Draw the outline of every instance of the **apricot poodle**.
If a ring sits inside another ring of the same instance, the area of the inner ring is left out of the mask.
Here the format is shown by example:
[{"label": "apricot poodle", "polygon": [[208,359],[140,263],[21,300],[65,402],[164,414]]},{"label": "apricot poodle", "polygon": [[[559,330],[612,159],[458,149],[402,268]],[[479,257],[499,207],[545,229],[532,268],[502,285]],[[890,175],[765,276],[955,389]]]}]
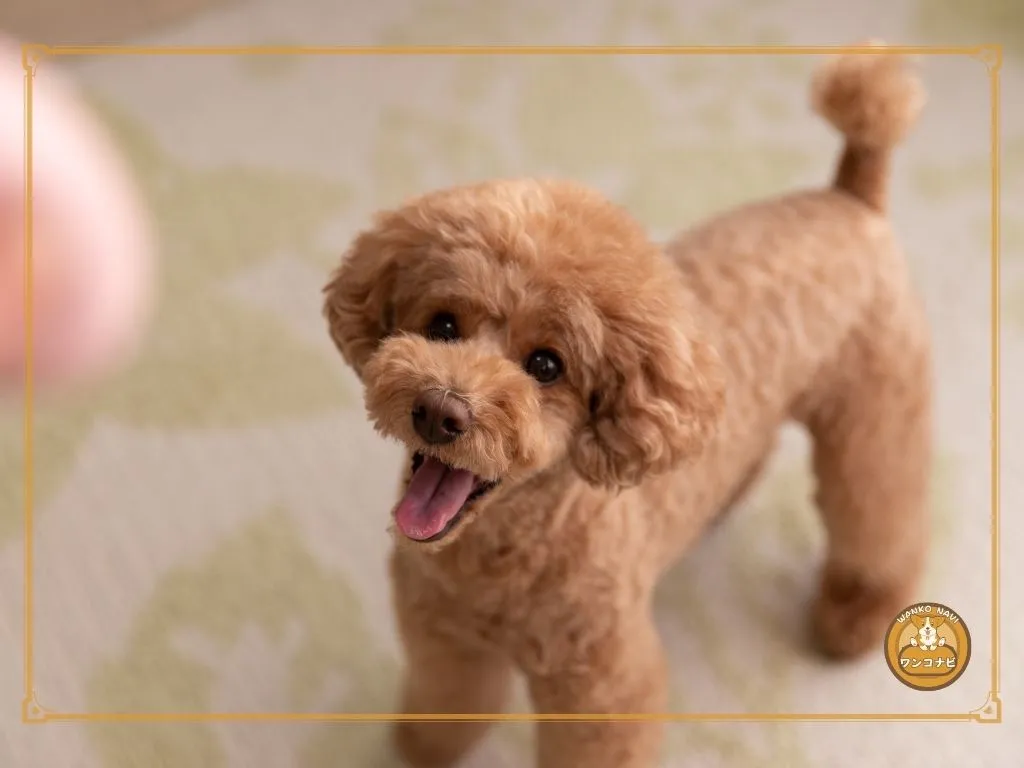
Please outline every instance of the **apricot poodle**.
[{"label": "apricot poodle", "polygon": [[[392,524],[395,544],[391,560],[395,609],[406,656],[402,712],[437,714],[493,713],[502,710],[513,669],[523,672],[537,713],[604,715],[665,711],[666,659],[650,613],[656,580],[711,522],[745,494],[772,450],[780,424],[795,419],[809,430],[828,549],[812,624],[821,649],[838,658],[878,649],[887,623],[912,599],[926,547],[926,505],[931,443],[931,373],[929,327],[885,215],[890,157],[924,104],[923,89],[901,59],[882,50],[831,59],[816,76],[813,92],[816,109],[846,137],[832,186],[755,203],[718,216],[660,248],[627,213],[588,188],[567,181],[499,180],[432,192],[377,217],[373,227],[359,235],[325,289],[325,313],[332,338],[365,387],[366,408],[377,430],[409,450]],[[542,768],[649,768],[657,762],[662,730],[655,721],[594,719],[539,723],[537,761]],[[452,766],[486,733],[486,722],[411,722],[397,726],[397,745],[413,766]],[[679,195],[701,194],[687,185],[681,168]]]}]

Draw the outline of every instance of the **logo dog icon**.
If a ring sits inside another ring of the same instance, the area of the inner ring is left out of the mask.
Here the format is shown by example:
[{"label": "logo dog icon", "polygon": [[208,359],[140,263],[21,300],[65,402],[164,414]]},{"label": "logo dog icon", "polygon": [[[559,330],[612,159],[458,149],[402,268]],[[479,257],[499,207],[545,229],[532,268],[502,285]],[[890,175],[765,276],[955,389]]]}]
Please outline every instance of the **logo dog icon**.
[{"label": "logo dog icon", "polygon": [[947,640],[938,636],[937,629],[946,621],[941,617],[933,618],[927,615],[923,619],[919,616],[911,616],[911,622],[919,629],[918,636],[910,638],[910,645],[915,646],[927,651],[934,651],[939,647],[945,646]]}]

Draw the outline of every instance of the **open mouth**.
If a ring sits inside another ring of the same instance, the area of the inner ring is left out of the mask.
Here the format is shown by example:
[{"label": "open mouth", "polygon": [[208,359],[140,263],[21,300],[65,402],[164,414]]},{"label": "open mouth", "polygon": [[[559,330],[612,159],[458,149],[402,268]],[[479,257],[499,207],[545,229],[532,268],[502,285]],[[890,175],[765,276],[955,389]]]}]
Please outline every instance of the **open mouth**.
[{"label": "open mouth", "polygon": [[468,470],[453,467],[435,458],[416,452],[412,460],[412,474],[403,496],[394,512],[395,523],[405,536],[419,542],[433,542],[442,539],[456,527],[472,504],[493,489],[499,481],[483,480]]}]

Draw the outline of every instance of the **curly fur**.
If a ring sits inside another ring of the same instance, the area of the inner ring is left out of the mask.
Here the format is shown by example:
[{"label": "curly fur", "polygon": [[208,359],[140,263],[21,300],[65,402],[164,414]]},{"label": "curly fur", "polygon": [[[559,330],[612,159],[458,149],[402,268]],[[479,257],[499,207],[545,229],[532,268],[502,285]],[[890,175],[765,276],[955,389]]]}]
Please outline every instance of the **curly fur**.
[{"label": "curly fur", "polygon": [[[564,180],[498,180],[428,193],[380,216],[354,243],[326,288],[324,310],[333,340],[364,383],[366,408],[378,431],[408,447],[501,484],[472,507],[448,536],[426,545],[397,533],[391,563],[397,620],[408,659],[402,709],[412,713],[494,712],[503,708],[512,669],[525,673],[535,708],[540,712],[608,714],[657,711],[666,705],[664,657],[650,614],[651,593],[658,579],[709,523],[743,496],[764,464],[781,423],[795,419],[809,429],[828,551],[813,620],[820,648],[834,657],[853,656],[875,646],[889,620],[911,596],[924,557],[926,485],[931,453],[929,330],[883,212],[889,156],[919,108],[919,86],[897,58],[874,55],[831,63],[815,82],[815,102],[847,138],[834,185],[744,206],[689,230],[661,249],[627,213],[592,190]],[[657,724],[646,722],[578,722],[540,724],[537,759],[541,768],[645,768],[653,765],[661,737]],[[484,733],[484,723],[403,723],[396,732],[401,753],[415,766],[451,766]],[[422,443],[409,419],[416,394],[436,387],[458,393],[471,407],[474,425],[455,441],[439,447]],[[543,386],[528,375],[522,362],[535,349],[555,350],[565,363],[563,378]],[[427,340],[425,330],[438,311],[456,316],[462,339],[449,343]]]}]

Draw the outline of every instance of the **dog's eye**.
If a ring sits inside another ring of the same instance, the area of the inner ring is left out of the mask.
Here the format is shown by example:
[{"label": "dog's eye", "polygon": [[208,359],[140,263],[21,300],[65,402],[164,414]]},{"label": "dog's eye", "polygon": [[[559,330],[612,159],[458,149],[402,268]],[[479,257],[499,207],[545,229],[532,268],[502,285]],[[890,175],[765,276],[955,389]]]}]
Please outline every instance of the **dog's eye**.
[{"label": "dog's eye", "polygon": [[429,324],[426,330],[426,334],[427,338],[437,341],[454,341],[460,339],[456,318],[451,313],[444,312],[436,314]]},{"label": "dog's eye", "polygon": [[546,384],[554,382],[563,374],[563,364],[558,355],[551,351],[542,349],[533,351],[525,360],[524,367],[527,373],[541,383]]}]

